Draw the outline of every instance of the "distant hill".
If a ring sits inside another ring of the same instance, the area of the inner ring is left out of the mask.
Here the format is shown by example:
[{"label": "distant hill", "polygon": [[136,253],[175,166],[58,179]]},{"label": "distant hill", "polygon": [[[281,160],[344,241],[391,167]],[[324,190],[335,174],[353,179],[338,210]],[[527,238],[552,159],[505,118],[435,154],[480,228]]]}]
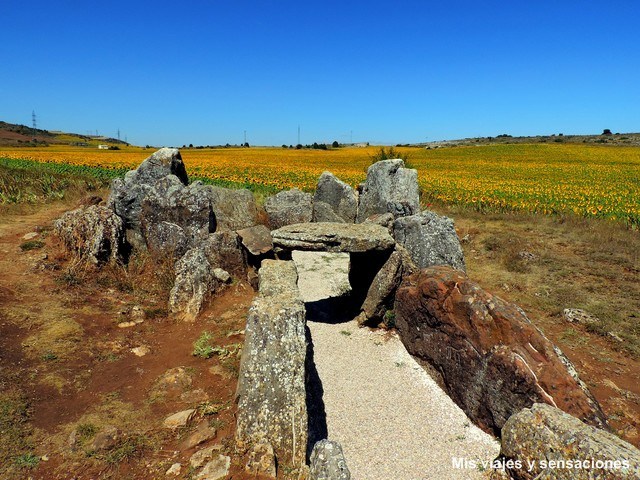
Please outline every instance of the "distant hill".
[{"label": "distant hill", "polygon": [[477,137],[460,139],[429,142],[407,145],[429,148],[498,144],[565,143],[626,145],[629,146],[640,146],[640,133],[612,133],[603,131],[601,134],[589,135],[565,135],[561,133],[550,135],[528,136],[513,136],[506,134],[501,134],[494,137]]},{"label": "distant hill", "polygon": [[116,145],[128,145],[128,143],[117,139],[101,136],[83,135],[56,131],[52,132],[40,129],[34,129],[25,125],[13,124],[2,121],[0,121],[0,146],[34,146],[51,145],[55,144],[62,145],[79,145],[94,146],[99,144]]}]

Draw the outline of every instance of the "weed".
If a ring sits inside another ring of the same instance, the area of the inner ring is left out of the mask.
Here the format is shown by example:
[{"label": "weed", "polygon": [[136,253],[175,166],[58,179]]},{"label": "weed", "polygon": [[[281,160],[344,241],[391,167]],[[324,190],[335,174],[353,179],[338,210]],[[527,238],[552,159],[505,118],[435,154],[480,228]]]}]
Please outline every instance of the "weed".
[{"label": "weed", "polygon": [[80,438],[84,440],[91,438],[97,433],[98,429],[94,424],[90,423],[83,423],[78,425],[76,429]]},{"label": "weed", "polygon": [[209,344],[213,336],[210,332],[204,331],[193,344],[193,350],[192,355],[203,358],[210,358],[214,353],[214,347]]},{"label": "weed", "polygon": [[44,242],[40,240],[29,240],[31,241],[26,241],[21,244],[20,247],[22,251],[30,251],[35,249],[39,249],[45,246]]},{"label": "weed", "polygon": [[383,323],[386,329],[391,329],[396,327],[396,315],[394,311],[392,310],[387,310],[384,315],[383,319]]},{"label": "weed", "polygon": [[54,361],[58,359],[58,356],[54,353],[50,351],[46,351],[42,356],[42,360],[47,361]]},{"label": "weed", "polygon": [[215,354],[222,360],[232,357],[237,357],[241,351],[242,345],[241,343],[237,343],[221,346],[212,346],[210,343],[213,337],[213,336],[210,332],[204,331],[197,340],[193,344],[194,348],[192,354],[202,358],[210,358]]},{"label": "weed", "polygon": [[15,465],[19,468],[33,469],[37,467],[40,461],[40,457],[31,453],[26,453],[16,457],[14,461]]},{"label": "weed", "polygon": [[352,334],[352,333],[346,330],[341,330],[340,333],[341,334],[345,336],[351,336]]},{"label": "weed", "polygon": [[141,434],[135,434],[125,438],[120,441],[104,456],[104,460],[109,464],[113,465],[139,457],[150,447],[147,437]]},{"label": "weed", "polygon": [[223,402],[223,403],[207,401],[200,404],[197,408],[200,413],[205,416],[210,415],[214,415],[219,413],[229,407],[229,402]]}]

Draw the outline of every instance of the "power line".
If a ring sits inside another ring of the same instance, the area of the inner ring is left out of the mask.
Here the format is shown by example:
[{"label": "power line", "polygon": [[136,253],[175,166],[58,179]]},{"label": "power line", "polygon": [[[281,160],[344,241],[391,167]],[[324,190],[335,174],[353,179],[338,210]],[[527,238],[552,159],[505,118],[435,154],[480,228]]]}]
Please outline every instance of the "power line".
[{"label": "power line", "polygon": [[35,131],[37,127],[37,123],[35,110],[33,110],[32,113],[32,126]]}]

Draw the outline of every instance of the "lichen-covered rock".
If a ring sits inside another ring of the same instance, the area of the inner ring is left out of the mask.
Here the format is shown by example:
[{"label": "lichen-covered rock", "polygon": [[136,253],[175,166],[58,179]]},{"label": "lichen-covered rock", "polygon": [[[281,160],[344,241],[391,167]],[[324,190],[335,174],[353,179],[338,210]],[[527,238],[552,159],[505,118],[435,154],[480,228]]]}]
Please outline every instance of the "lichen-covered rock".
[{"label": "lichen-covered rock", "polygon": [[386,213],[382,214],[376,214],[372,215],[365,220],[364,223],[373,223],[386,227],[391,233],[393,230],[393,225],[396,218],[390,213]]},{"label": "lichen-covered rock", "polygon": [[387,310],[393,309],[393,302],[395,293],[403,278],[414,273],[418,270],[407,251],[401,245],[397,245],[395,250],[373,279],[365,300],[361,308],[361,312],[358,317],[358,323],[362,324],[374,320],[381,320]]},{"label": "lichen-covered rock", "polygon": [[322,201],[314,200],[313,205],[313,211],[312,222],[317,222],[346,223],[344,219],[338,216],[330,205]]},{"label": "lichen-covered rock", "polygon": [[305,308],[297,288],[297,274],[293,262],[263,260],[260,272],[260,284],[259,293],[249,311],[245,332],[245,341],[240,368],[237,393],[238,405],[236,436],[237,445],[248,452],[257,445],[269,444],[273,450],[278,468],[286,466],[295,470],[305,465],[308,431],[308,419],[306,403],[305,370],[306,350],[305,323]]},{"label": "lichen-covered rock", "polygon": [[536,403],[549,403],[593,425],[606,428],[606,420],[597,402],[579,379],[567,359],[558,355],[557,349],[529,320],[521,309],[487,292],[461,272],[450,267],[441,266],[424,269],[405,278],[396,294],[395,305],[395,321],[402,341],[410,353],[428,362],[441,374],[449,395],[475,423],[485,430],[497,434],[511,415]]},{"label": "lichen-covered rock", "polygon": [[309,480],[350,480],[351,476],[344,455],[342,448],[339,443],[325,439],[317,442],[312,451],[310,459],[310,471]]},{"label": "lichen-covered rock", "polygon": [[149,250],[156,253],[173,255],[179,257],[184,254],[186,250],[196,245],[208,236],[214,229],[214,218],[208,188],[199,181],[186,187],[175,175],[167,175],[156,182],[141,202],[141,212],[140,219],[142,235]]},{"label": "lichen-covered rock", "polygon": [[413,215],[420,212],[419,191],[416,170],[405,168],[403,159],[391,159],[377,162],[368,168],[366,181],[362,187],[362,191],[360,195],[357,218],[359,224],[372,215],[383,213],[391,213],[396,217]]},{"label": "lichen-covered rock", "polygon": [[246,254],[242,247],[239,235],[233,231],[226,230],[207,235],[206,239],[199,244],[211,266],[221,268],[238,278],[245,278],[247,270],[247,261]]},{"label": "lichen-covered rock", "polygon": [[273,243],[270,230],[265,225],[257,225],[255,226],[237,231],[237,232],[241,239],[243,245],[251,255],[256,256],[264,255],[273,251]]},{"label": "lichen-covered rock", "polygon": [[227,478],[231,463],[231,459],[229,456],[218,454],[202,468],[202,470],[195,476],[195,480],[222,480]]},{"label": "lichen-covered rock", "polygon": [[313,198],[311,194],[303,192],[297,189],[290,189],[292,190],[282,191],[266,199],[264,207],[269,221],[269,225],[272,230],[280,228],[286,225],[311,222],[312,218],[313,206],[312,207]]},{"label": "lichen-covered rock", "polygon": [[170,292],[169,301],[170,312],[180,315],[183,320],[193,321],[201,310],[204,303],[220,284],[213,273],[213,269],[202,249],[197,247],[189,250],[176,262],[175,269],[176,276],[173,288]]},{"label": "lichen-covered rock", "polygon": [[272,232],[274,246],[281,249],[296,250],[318,250],[330,252],[353,252],[384,251],[392,249],[395,243],[387,229],[373,223],[359,224],[335,223],[303,223],[285,226]]},{"label": "lichen-covered rock", "polygon": [[140,222],[141,206],[142,201],[149,191],[158,180],[168,175],[175,175],[184,185],[188,185],[188,178],[185,167],[178,149],[168,148],[162,148],[143,161],[137,169],[129,171],[123,179],[116,179],[112,182],[110,194],[107,203],[124,222],[125,229],[130,230],[131,234],[127,236],[138,248],[144,246],[141,236]]},{"label": "lichen-covered rock", "polygon": [[64,243],[66,248],[92,263],[99,264],[112,260],[120,260],[124,247],[124,225],[122,219],[115,214],[112,209],[97,204],[67,212],[59,219],[54,222],[54,230]]},{"label": "lichen-covered rock", "polygon": [[232,189],[214,186],[207,186],[212,208],[215,218],[215,232],[230,230],[233,231],[251,227],[257,224],[257,206],[252,192],[246,189]]},{"label": "lichen-covered rock", "polygon": [[[358,196],[356,191],[351,186],[340,180],[330,172],[324,171],[319,178],[314,198],[314,214],[316,210],[315,202],[322,202],[330,206],[333,212],[346,223],[354,223],[356,218],[358,206]],[[317,221],[333,221],[331,220],[314,220]]]},{"label": "lichen-covered rock", "polygon": [[419,214],[403,217],[395,220],[393,229],[396,242],[404,246],[407,250],[418,267],[422,268],[439,265],[447,265],[462,271],[466,271],[463,253],[460,242],[455,230],[453,220],[447,217],[440,216],[430,211],[425,211]]},{"label": "lichen-covered rock", "polygon": [[[585,424],[576,418],[558,409],[546,404],[534,404],[531,408],[524,409],[509,418],[502,429],[501,454],[506,461],[511,460],[514,467],[508,469],[509,475],[518,480],[591,480],[595,479],[618,480],[640,479],[640,451],[630,444],[610,433]],[[519,463],[522,467],[514,468]]]}]

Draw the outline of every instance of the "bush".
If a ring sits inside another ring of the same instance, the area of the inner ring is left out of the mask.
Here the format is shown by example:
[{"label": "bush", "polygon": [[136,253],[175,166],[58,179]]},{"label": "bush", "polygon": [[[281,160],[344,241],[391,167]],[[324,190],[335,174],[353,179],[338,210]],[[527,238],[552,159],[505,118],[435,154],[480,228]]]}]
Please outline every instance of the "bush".
[{"label": "bush", "polygon": [[336,141],[335,140],[332,144],[332,148],[339,148],[340,146],[338,142]]},{"label": "bush", "polygon": [[401,153],[394,149],[394,147],[390,147],[386,150],[385,147],[381,147],[377,153],[371,156],[371,163],[375,163],[382,160],[392,159],[396,159],[400,158],[406,162],[408,159],[408,155],[405,153]]}]

